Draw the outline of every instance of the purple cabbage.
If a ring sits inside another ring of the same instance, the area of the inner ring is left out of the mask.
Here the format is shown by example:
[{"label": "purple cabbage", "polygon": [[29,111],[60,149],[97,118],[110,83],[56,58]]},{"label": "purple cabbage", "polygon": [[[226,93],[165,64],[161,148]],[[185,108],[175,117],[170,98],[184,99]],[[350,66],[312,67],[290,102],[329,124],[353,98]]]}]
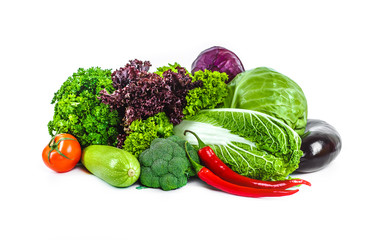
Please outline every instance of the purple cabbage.
[{"label": "purple cabbage", "polygon": [[228,75],[229,79],[226,83],[230,82],[236,75],[240,73],[245,71],[244,67],[241,61],[236,54],[229,50],[225,48],[217,46],[215,46],[202,51],[192,64],[191,73],[193,74],[197,71],[201,70],[203,71],[206,69],[212,71],[224,72]]}]

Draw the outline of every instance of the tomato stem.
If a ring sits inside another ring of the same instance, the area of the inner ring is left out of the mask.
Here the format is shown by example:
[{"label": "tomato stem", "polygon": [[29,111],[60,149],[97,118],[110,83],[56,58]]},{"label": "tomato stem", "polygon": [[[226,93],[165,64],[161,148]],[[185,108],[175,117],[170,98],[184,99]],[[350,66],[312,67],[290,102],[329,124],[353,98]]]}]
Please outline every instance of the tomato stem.
[{"label": "tomato stem", "polygon": [[50,141],[48,145],[50,148],[50,150],[48,154],[48,161],[50,164],[50,158],[51,152],[55,150],[58,154],[65,158],[69,160],[71,160],[70,158],[65,155],[58,149],[58,145],[59,145],[61,141],[68,140],[76,141],[75,139],[71,138],[60,138],[56,144],[55,141],[56,136],[53,136]]}]

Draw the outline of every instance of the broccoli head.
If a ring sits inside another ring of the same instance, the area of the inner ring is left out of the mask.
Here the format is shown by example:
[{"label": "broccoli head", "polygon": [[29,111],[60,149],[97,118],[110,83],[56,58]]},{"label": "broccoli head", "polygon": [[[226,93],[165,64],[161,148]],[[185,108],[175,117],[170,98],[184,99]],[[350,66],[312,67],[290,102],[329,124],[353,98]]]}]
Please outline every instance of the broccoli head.
[{"label": "broccoli head", "polygon": [[[167,138],[158,138],[152,141],[150,147],[141,153],[139,157],[139,161],[141,165],[141,170],[140,181],[142,185],[154,188],[160,188],[166,191],[179,188],[187,184],[188,178],[195,175],[195,172],[192,168],[185,150],[185,141],[176,136],[171,136]],[[199,158],[195,149],[189,144],[187,147],[188,153],[194,161],[199,162]]]}]

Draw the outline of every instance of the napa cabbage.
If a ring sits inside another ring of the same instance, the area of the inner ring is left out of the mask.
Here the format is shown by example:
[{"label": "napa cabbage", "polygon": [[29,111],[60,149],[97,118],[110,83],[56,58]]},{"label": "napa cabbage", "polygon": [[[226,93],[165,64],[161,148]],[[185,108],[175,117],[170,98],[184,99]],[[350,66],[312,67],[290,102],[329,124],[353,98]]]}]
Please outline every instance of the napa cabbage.
[{"label": "napa cabbage", "polygon": [[197,114],[183,121],[174,127],[174,134],[186,140],[191,144],[197,146],[197,139],[191,134],[184,135],[184,130],[190,130],[194,132],[202,139],[204,143],[210,146],[221,160],[236,172],[242,175],[256,179],[265,180],[279,180],[286,179],[298,166],[302,152],[300,149],[301,143],[301,138],[292,128],[280,120],[267,114],[251,110],[227,108],[215,108],[217,109],[202,110]]}]

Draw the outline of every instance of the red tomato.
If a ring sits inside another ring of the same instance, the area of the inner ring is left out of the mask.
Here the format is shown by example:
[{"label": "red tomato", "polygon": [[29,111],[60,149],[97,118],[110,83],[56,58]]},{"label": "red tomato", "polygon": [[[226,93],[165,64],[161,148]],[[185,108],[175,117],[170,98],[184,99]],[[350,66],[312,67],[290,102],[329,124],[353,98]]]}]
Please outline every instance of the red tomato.
[{"label": "red tomato", "polygon": [[75,137],[69,134],[62,133],[57,135],[51,139],[50,143],[45,147],[42,153],[42,157],[45,164],[51,169],[57,172],[65,172],[69,171],[74,168],[79,161],[81,157],[81,147],[79,143]]}]

